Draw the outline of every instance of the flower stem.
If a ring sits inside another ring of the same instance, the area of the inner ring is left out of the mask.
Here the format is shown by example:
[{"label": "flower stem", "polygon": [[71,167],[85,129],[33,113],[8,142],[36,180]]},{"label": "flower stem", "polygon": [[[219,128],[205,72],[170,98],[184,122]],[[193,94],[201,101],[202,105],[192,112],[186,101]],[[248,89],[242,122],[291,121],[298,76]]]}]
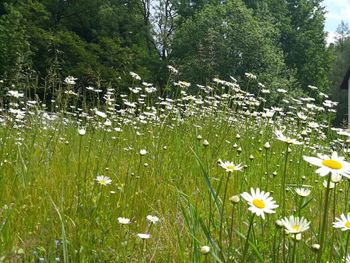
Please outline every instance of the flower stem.
[{"label": "flower stem", "polygon": [[270,186],[269,185],[269,175],[268,160],[268,149],[265,149],[265,155],[266,171],[266,187]]},{"label": "flower stem", "polygon": [[284,218],[286,214],[286,210],[285,206],[286,202],[285,198],[286,186],[287,167],[288,160],[288,156],[289,144],[285,144],[287,145],[286,150],[285,157],[284,170],[282,180],[282,205],[283,203],[282,210],[282,215]]},{"label": "flower stem", "polygon": [[319,253],[317,258],[317,262],[320,263],[322,259],[322,255],[324,248],[324,239],[326,231],[327,219],[328,207],[329,199],[329,195],[330,189],[329,187],[331,179],[331,175],[328,176],[327,184],[325,200],[325,203],[323,217],[320,235],[320,248]]},{"label": "flower stem", "polygon": [[[134,189],[132,193],[133,197],[132,202],[131,209],[134,209],[134,205],[137,194],[136,195],[138,188],[138,180],[142,179],[141,178],[140,171],[141,170],[142,156],[140,156],[139,162],[138,166],[137,175],[135,178],[136,182],[135,181]],[[138,175],[140,179],[137,179],[137,177]]]},{"label": "flower stem", "polygon": [[245,262],[245,260],[247,252],[249,245],[249,239],[253,223],[253,221],[255,216],[254,213],[251,217],[248,230],[246,239],[245,243],[244,250],[242,258],[242,262]]},{"label": "flower stem", "polygon": [[294,237],[293,246],[292,259],[292,263],[296,262],[295,261],[296,247],[297,240],[296,239],[296,234]]},{"label": "flower stem", "polygon": [[232,207],[231,216],[230,229],[229,244],[229,251],[231,251],[232,241],[233,235],[233,231],[234,215],[234,208],[235,208],[233,204]]},{"label": "flower stem", "polygon": [[[286,200],[285,196],[286,188],[286,181],[287,169],[288,157],[289,151],[288,153],[289,148],[289,144],[287,142],[286,146],[285,159],[284,170],[282,180],[282,217],[285,217],[286,213],[286,207],[285,209]],[[286,257],[286,238],[284,234],[283,236],[283,261],[285,261]]]},{"label": "flower stem", "polygon": [[222,202],[221,214],[220,223],[220,230],[219,239],[221,247],[221,249],[223,249],[222,246],[222,232],[223,228],[224,214],[225,201],[226,199],[228,184],[229,180],[230,176],[229,178],[229,174],[228,172],[226,181],[225,185],[224,194]]},{"label": "flower stem", "polygon": [[278,229],[276,226],[274,233],[273,243],[272,252],[272,263],[275,263],[276,261],[276,253],[277,255],[276,250],[277,252],[276,248],[276,244],[277,234]]},{"label": "flower stem", "polygon": [[348,249],[348,245],[350,236],[350,232],[348,230],[347,236],[345,248],[344,261],[345,263],[346,261],[347,253]]}]

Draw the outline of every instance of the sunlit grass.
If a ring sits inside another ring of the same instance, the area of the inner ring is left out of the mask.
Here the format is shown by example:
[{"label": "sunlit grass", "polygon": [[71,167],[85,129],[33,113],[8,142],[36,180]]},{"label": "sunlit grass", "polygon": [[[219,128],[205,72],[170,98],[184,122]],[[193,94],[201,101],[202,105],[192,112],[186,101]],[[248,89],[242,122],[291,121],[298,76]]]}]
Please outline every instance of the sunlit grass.
[{"label": "sunlit grass", "polygon": [[[71,114],[63,111],[53,119],[37,108],[28,110],[33,115],[20,118],[15,114],[6,112],[0,132],[0,189],[1,199],[0,255],[4,261],[33,261],[37,260],[71,262],[264,262],[289,262],[314,262],[318,255],[315,244],[319,244],[325,195],[323,180],[308,163],[303,160],[303,155],[313,156],[316,152],[331,153],[329,145],[334,144],[341,155],[345,157],[343,140],[335,141],[325,135],[329,127],[310,126],[308,122],[323,124],[329,115],[313,109],[306,111],[300,106],[291,114],[287,114],[288,104],[268,116],[258,113],[260,104],[250,104],[253,97],[238,90],[230,90],[228,94],[219,89],[216,99],[205,95],[185,99],[185,94],[178,92],[179,100],[165,102],[153,97],[154,108],[147,108],[142,102],[136,111],[130,102],[138,103],[141,93],[131,93],[126,111],[112,112],[110,106],[87,112],[69,110]],[[322,246],[323,258],[331,261],[343,259],[347,249],[346,234],[331,227],[335,217],[348,211],[347,199],[349,192],[348,180],[344,179],[328,191],[329,211],[326,215],[328,234]],[[265,219],[258,216],[253,218],[246,203],[241,197],[242,192],[249,192],[252,187],[269,193],[279,206],[274,213],[265,214]],[[286,234],[276,221],[291,215],[303,217],[310,221],[310,227],[295,242],[296,236]],[[295,188],[311,189],[310,195],[300,196]],[[304,121],[295,114],[302,110],[311,121]],[[276,130],[284,130],[282,135],[297,139],[301,144],[281,136]],[[218,160],[228,161],[242,169],[234,169],[229,162],[226,166]],[[69,105],[68,96],[63,105]],[[206,99],[215,103],[207,104]]]}]

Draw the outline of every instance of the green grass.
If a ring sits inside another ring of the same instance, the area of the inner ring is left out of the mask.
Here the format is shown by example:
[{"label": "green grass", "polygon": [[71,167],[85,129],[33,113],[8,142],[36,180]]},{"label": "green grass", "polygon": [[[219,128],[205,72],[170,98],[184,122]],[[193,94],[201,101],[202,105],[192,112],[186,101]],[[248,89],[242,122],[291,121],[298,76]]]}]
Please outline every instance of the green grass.
[{"label": "green grass", "polygon": [[[311,221],[310,229],[302,234],[302,240],[297,244],[295,262],[314,262],[317,255],[310,246],[319,242],[320,217],[322,219],[324,194],[323,179],[315,173],[316,167],[312,167],[302,159],[303,155],[315,156],[315,151],[329,153],[331,140],[322,137],[329,129],[313,128],[305,138],[300,135],[309,123],[276,114],[271,122],[261,117],[247,116],[235,100],[222,99],[218,106],[198,105],[190,103],[161,111],[162,107],[157,106],[157,116],[148,116],[143,120],[138,112],[126,114],[107,114],[113,126],[104,126],[105,119],[96,116],[89,120],[83,117],[67,115],[67,121],[63,121],[61,113],[56,120],[46,121],[39,112],[22,120],[8,120],[0,129],[0,194],[1,198],[0,257],[4,262],[37,262],[41,257],[47,262],[54,262],[57,258],[64,262],[241,262],[251,215],[246,202],[242,198],[238,204],[230,203],[229,198],[258,187],[270,193],[279,206],[274,214],[267,214],[265,220],[254,217],[245,262],[283,262],[283,230],[275,226],[275,221],[282,217],[283,180],[286,144],[275,138],[274,131],[285,127],[284,133],[303,141],[305,145],[291,145],[286,168],[286,215],[301,215]],[[322,258],[335,262],[342,260],[345,248],[346,234],[337,229],[332,229],[331,222],[342,213],[348,212],[349,182],[344,180],[331,190],[326,241]],[[228,175],[218,164],[218,159],[244,165],[244,170]],[[294,188],[302,186],[311,186],[311,195],[303,199],[295,194]],[[286,262],[292,262],[293,240],[286,236]],[[112,183],[106,186],[99,185],[95,178],[99,175],[111,177]],[[158,216],[160,221],[153,225],[145,219],[148,214]],[[118,223],[117,217],[131,218],[131,224],[123,225]],[[321,124],[328,116],[308,114]],[[151,233],[151,239],[141,240],[137,233]],[[209,255],[204,255],[200,251],[205,244],[210,247]],[[83,137],[77,133],[80,126],[86,127],[87,132]],[[144,157],[139,154],[140,149],[146,149],[148,153]],[[227,182],[227,197],[223,200],[225,183]],[[264,149],[265,142],[270,142],[271,148]],[[114,127],[120,127],[122,132],[114,131]],[[340,143],[337,148],[341,154],[342,148]],[[210,145],[203,144],[206,139]]]}]

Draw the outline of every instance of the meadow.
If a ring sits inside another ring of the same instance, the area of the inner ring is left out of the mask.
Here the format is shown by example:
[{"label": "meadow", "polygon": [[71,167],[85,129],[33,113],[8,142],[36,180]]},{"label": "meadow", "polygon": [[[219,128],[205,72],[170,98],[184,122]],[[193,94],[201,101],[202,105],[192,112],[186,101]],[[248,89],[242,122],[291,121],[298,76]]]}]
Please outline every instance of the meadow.
[{"label": "meadow", "polygon": [[[117,94],[113,88],[102,90],[92,87],[76,91],[74,77],[69,77],[53,94],[49,105],[43,104],[31,94],[10,87],[3,95],[0,134],[0,191],[1,201],[0,220],[0,262],[327,262],[350,262],[347,258],[350,233],[349,196],[350,163],[346,161],[348,157],[349,132],[331,127],[330,121],[335,112],[336,103],[330,101],[327,95],[310,86],[310,96],[294,99],[284,88],[275,91],[280,98],[277,105],[268,104],[271,91],[250,74],[246,74],[249,86],[242,86],[233,78],[229,81],[215,79],[207,87],[180,81],[170,84],[173,95],[160,98],[154,85],[142,81],[136,73],[132,73],[134,81],[128,93]],[[92,102],[88,107],[86,99]]]}]

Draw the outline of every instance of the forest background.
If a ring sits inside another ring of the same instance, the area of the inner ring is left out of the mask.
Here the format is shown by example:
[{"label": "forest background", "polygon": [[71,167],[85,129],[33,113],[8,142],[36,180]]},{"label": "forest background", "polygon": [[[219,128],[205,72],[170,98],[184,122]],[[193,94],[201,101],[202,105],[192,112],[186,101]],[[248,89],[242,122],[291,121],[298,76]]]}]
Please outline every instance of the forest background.
[{"label": "forest background", "polygon": [[[335,122],[339,126],[346,117],[347,105],[346,91],[340,91],[339,86],[346,71],[350,64],[350,26],[343,21],[338,27],[336,40],[333,44],[327,45],[327,34],[324,29],[326,12],[322,0],[231,0],[223,1],[201,0],[23,0],[3,0],[0,4],[0,65],[1,93],[6,94],[9,88],[24,91],[27,97],[39,96],[45,103],[50,104],[50,92],[69,75],[78,78],[75,90],[84,90],[88,85],[104,90],[113,86],[118,92],[126,91],[133,81],[130,72],[137,72],[144,80],[158,86],[160,96],[165,95],[169,77],[168,65],[175,67],[179,72],[177,78],[192,83],[192,89],[196,88],[195,84],[208,85],[215,77],[227,80],[233,77],[242,82],[247,81],[243,75],[248,72],[258,75],[259,82],[264,83],[272,93],[279,88],[287,89],[291,95],[300,97],[310,95],[313,91],[309,86],[316,86],[320,91],[331,95],[331,99],[340,102]],[[252,88],[250,92],[257,93],[258,89]]]}]

